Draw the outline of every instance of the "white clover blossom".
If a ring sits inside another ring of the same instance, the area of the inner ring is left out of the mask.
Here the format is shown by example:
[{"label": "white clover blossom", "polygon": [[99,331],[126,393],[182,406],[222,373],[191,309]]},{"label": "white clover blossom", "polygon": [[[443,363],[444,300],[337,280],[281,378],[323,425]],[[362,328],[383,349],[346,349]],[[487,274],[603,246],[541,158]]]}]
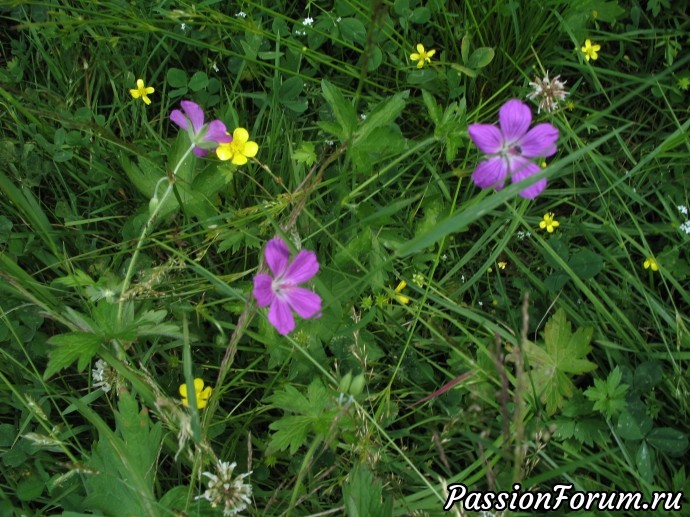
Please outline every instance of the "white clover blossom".
[{"label": "white clover blossom", "polygon": [[233,478],[233,471],[237,465],[236,462],[224,462],[219,460],[216,465],[216,473],[207,472],[203,472],[202,475],[208,478],[206,491],[201,495],[195,497],[195,500],[204,499],[208,501],[213,508],[222,507],[224,517],[231,517],[246,509],[251,502],[252,489],[252,485],[244,482],[244,479],[252,473],[251,471],[240,475]]},{"label": "white clover blossom", "polygon": [[314,21],[313,18],[309,17],[308,17],[304,19],[303,24],[305,26],[312,26]]},{"label": "white clover blossom", "polygon": [[539,103],[538,108],[538,114],[543,109],[550,113],[558,107],[558,101],[564,100],[569,93],[565,90],[565,81],[559,81],[560,74],[550,80],[548,70],[545,77],[541,79],[537,77],[534,82],[528,83],[534,90],[526,97],[531,100],[538,99]]},{"label": "white clover blossom", "polygon": [[93,384],[94,388],[101,388],[107,394],[112,388],[112,387],[109,381],[112,375],[112,371],[105,361],[98,359],[92,372],[92,378],[94,382]]}]

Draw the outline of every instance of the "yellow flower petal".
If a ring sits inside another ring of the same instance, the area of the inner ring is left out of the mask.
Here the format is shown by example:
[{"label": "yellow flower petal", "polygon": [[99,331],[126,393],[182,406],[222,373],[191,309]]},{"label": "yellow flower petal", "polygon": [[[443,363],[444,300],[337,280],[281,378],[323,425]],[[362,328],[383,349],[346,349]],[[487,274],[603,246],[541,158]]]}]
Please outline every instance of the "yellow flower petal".
[{"label": "yellow flower petal", "polygon": [[245,145],[244,148],[244,152],[245,156],[250,157],[254,157],[258,153],[258,149],[259,147],[257,143],[252,141],[248,141]]},{"label": "yellow flower petal", "polygon": [[423,44],[419,43],[416,47],[417,51],[420,55],[424,55],[425,54],[425,50]]},{"label": "yellow flower petal", "polygon": [[233,132],[233,142],[237,144],[238,143],[244,143],[248,141],[249,137],[248,131],[244,128],[238,127]]},{"label": "yellow flower petal", "polygon": [[426,55],[427,59],[433,57],[435,55],[436,51],[435,49],[432,49],[428,51]]},{"label": "yellow flower petal", "polygon": [[231,163],[235,165],[243,165],[247,163],[248,161],[246,157],[242,154],[238,153],[235,153],[232,159]]}]

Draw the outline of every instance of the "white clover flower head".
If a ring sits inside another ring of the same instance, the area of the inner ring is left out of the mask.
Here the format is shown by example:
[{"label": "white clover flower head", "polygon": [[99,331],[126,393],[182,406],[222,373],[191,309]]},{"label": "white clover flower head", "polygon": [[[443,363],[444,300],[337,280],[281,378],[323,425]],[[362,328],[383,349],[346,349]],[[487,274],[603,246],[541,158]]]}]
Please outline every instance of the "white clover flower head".
[{"label": "white clover flower head", "polygon": [[111,370],[107,363],[101,359],[98,359],[92,372],[92,378],[94,382],[93,384],[94,388],[101,388],[106,394],[112,389],[112,385],[110,384],[109,380],[111,376]]},{"label": "white clover flower head", "polygon": [[231,517],[246,509],[251,502],[252,489],[252,485],[244,482],[244,478],[250,475],[252,471],[240,475],[233,478],[233,472],[237,465],[236,462],[224,462],[219,460],[216,465],[216,473],[207,472],[203,472],[202,475],[208,478],[206,491],[201,495],[195,497],[195,500],[204,499],[208,501],[213,508],[222,507],[224,517]]},{"label": "white clover flower head", "polygon": [[312,26],[314,21],[313,18],[309,17],[308,17],[304,19],[303,24],[305,26]]},{"label": "white clover flower head", "polygon": [[548,70],[545,77],[541,79],[537,77],[534,82],[528,83],[534,90],[526,96],[529,100],[539,99],[538,114],[543,109],[550,113],[558,107],[558,101],[564,100],[569,93],[565,90],[565,81],[559,80],[560,74],[550,80]]}]

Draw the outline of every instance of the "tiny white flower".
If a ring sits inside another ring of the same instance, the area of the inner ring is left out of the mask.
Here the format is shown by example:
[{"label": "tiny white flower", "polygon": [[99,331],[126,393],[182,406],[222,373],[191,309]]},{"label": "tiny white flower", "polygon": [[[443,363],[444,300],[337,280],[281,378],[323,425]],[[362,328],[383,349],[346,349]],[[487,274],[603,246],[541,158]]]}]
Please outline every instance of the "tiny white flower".
[{"label": "tiny white flower", "polygon": [[237,17],[242,18],[246,18],[246,13],[242,11],[240,11],[234,15]]},{"label": "tiny white flower", "polygon": [[185,31],[187,27],[185,23],[181,23],[180,28],[183,31]]},{"label": "tiny white flower", "polygon": [[336,20],[337,23],[340,23],[342,21],[342,17],[338,17]]},{"label": "tiny white flower", "polygon": [[362,121],[366,120],[367,116],[366,114],[362,113],[361,115],[360,113],[360,118]]},{"label": "tiny white flower", "polygon": [[465,283],[465,275],[463,274],[462,273],[461,278],[462,283]]},{"label": "tiny white flower", "polygon": [[214,61],[212,64],[212,68],[214,71],[214,72],[218,73],[219,71],[219,69],[216,63]]},{"label": "tiny white flower", "polygon": [[332,146],[334,145],[334,141],[332,140],[326,140],[325,142],[328,146]]},{"label": "tiny white flower", "polygon": [[305,26],[312,26],[313,22],[314,22],[313,18],[309,17],[308,17],[304,19],[303,24]]},{"label": "tiny white flower", "polygon": [[682,214],[686,216],[688,215],[688,210],[687,206],[683,205],[678,205],[677,208],[678,211]]},{"label": "tiny white flower", "polygon": [[478,304],[481,308],[483,306],[483,302],[480,300],[479,302],[478,300]]},{"label": "tiny white flower", "polygon": [[687,221],[681,225],[680,225],[679,229],[689,235],[690,235],[690,220]]}]

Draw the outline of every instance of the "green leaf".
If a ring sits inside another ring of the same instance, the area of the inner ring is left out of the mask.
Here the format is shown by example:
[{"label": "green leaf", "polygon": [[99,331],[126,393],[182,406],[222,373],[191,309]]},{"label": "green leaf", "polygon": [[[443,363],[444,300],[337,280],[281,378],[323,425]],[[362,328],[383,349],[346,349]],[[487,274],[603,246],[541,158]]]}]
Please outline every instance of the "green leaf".
[{"label": "green leaf", "polygon": [[434,123],[437,127],[439,125],[441,120],[442,110],[440,106],[436,101],[433,95],[426,90],[422,88],[422,94],[423,100],[427,108],[428,113],[430,118]]},{"label": "green leaf", "polygon": [[188,83],[186,71],[176,68],[170,68],[167,72],[166,77],[168,84],[173,88],[186,88]]},{"label": "green leaf", "polygon": [[636,464],[639,474],[649,483],[653,482],[654,472],[654,454],[645,441],[642,441],[639,446],[636,453]]},{"label": "green leaf", "polygon": [[574,254],[568,262],[568,264],[573,271],[580,279],[584,280],[592,278],[602,270],[603,266],[603,258],[599,255],[588,249],[584,249]]},{"label": "green leaf", "polygon": [[70,332],[53,336],[47,341],[56,347],[49,352],[49,360],[43,378],[47,379],[59,371],[69,366],[73,363],[78,360],[78,370],[83,371],[84,369],[97,352],[102,342],[102,338],[96,334],[81,332]]},{"label": "green leaf", "polygon": [[276,451],[283,451],[289,447],[290,454],[294,454],[298,451],[300,447],[306,443],[308,435],[313,423],[314,418],[309,416],[284,416],[279,420],[270,424],[269,428],[275,432],[271,437],[271,441],[269,445],[269,450]]},{"label": "green leaf", "polygon": [[472,52],[467,62],[468,67],[474,69],[486,67],[489,63],[493,60],[495,53],[493,49],[488,47],[481,47]]},{"label": "green leaf", "polygon": [[335,86],[324,79],[321,83],[323,95],[326,101],[329,105],[341,130],[340,134],[343,140],[349,140],[357,124],[357,116],[354,108],[351,103],[347,101],[340,90]]},{"label": "green leaf", "polygon": [[524,350],[528,359],[532,377],[537,394],[546,406],[547,414],[552,415],[562,406],[564,399],[572,396],[576,392],[570,377],[574,375],[579,375],[594,370],[597,366],[584,358],[591,352],[590,343],[593,331],[590,327],[571,332],[571,324],[567,321],[564,309],[559,309],[553,317],[546,323],[544,335],[545,349],[531,342],[525,343]]},{"label": "green leaf", "polygon": [[408,20],[413,23],[420,24],[425,24],[430,20],[431,16],[431,12],[429,8],[425,7],[418,7],[412,11],[412,13],[408,16]]},{"label": "green leaf", "polygon": [[[366,119],[357,130],[354,139],[353,145],[369,140],[372,132],[379,128],[390,124],[401,114],[404,109],[406,104],[406,100],[409,95],[409,91],[402,91],[378,104],[368,115]],[[381,147],[387,146],[382,142]]]},{"label": "green leaf", "polygon": [[392,504],[393,502],[391,497],[384,497],[383,492],[382,483],[374,477],[371,471],[365,465],[358,465],[351,471],[347,481],[343,488],[343,499],[348,517],[366,517],[374,515],[381,517],[390,517],[392,514]]},{"label": "green leaf", "polygon": [[34,501],[39,498],[45,487],[45,482],[33,473],[27,478],[20,481],[17,485],[15,494],[20,501]]},{"label": "green leaf", "polygon": [[346,41],[351,43],[355,42],[363,45],[366,41],[366,28],[362,22],[355,18],[342,18],[338,25],[342,38]]},{"label": "green leaf", "polygon": [[304,86],[304,81],[300,77],[294,76],[288,79],[281,84],[278,91],[278,98],[280,102],[285,102],[297,98],[302,91]]},{"label": "green leaf", "polygon": [[626,406],[625,395],[629,386],[625,384],[620,384],[622,377],[622,373],[618,365],[609,375],[605,381],[600,379],[594,379],[594,387],[591,387],[584,392],[585,396],[590,400],[594,402],[594,409],[602,413],[608,418],[612,418],[620,413]]},{"label": "green leaf", "polygon": [[314,143],[310,142],[302,142],[298,148],[294,150],[292,154],[292,158],[298,163],[303,163],[308,166],[312,166],[315,162],[317,158],[315,147]]},{"label": "green leaf", "polygon": [[635,370],[633,383],[635,391],[639,393],[647,393],[663,379],[663,370],[658,361],[651,360],[640,364]]},{"label": "green leaf", "polygon": [[618,420],[617,427],[617,431],[622,438],[628,440],[642,440],[652,428],[653,423],[650,417],[646,414],[643,406],[639,407],[633,405],[622,412]]},{"label": "green leaf", "polygon": [[470,40],[469,35],[465,35],[462,40],[461,43],[461,57],[464,64],[467,65],[469,58]]},{"label": "green leaf", "polygon": [[652,429],[646,437],[646,441],[657,449],[673,456],[680,456],[685,452],[688,447],[688,439],[687,435],[680,431],[672,428],[665,427]]},{"label": "green leaf", "polygon": [[197,92],[206,88],[209,83],[209,79],[206,73],[202,71],[197,71],[192,77],[189,82],[188,86],[192,91]]}]

